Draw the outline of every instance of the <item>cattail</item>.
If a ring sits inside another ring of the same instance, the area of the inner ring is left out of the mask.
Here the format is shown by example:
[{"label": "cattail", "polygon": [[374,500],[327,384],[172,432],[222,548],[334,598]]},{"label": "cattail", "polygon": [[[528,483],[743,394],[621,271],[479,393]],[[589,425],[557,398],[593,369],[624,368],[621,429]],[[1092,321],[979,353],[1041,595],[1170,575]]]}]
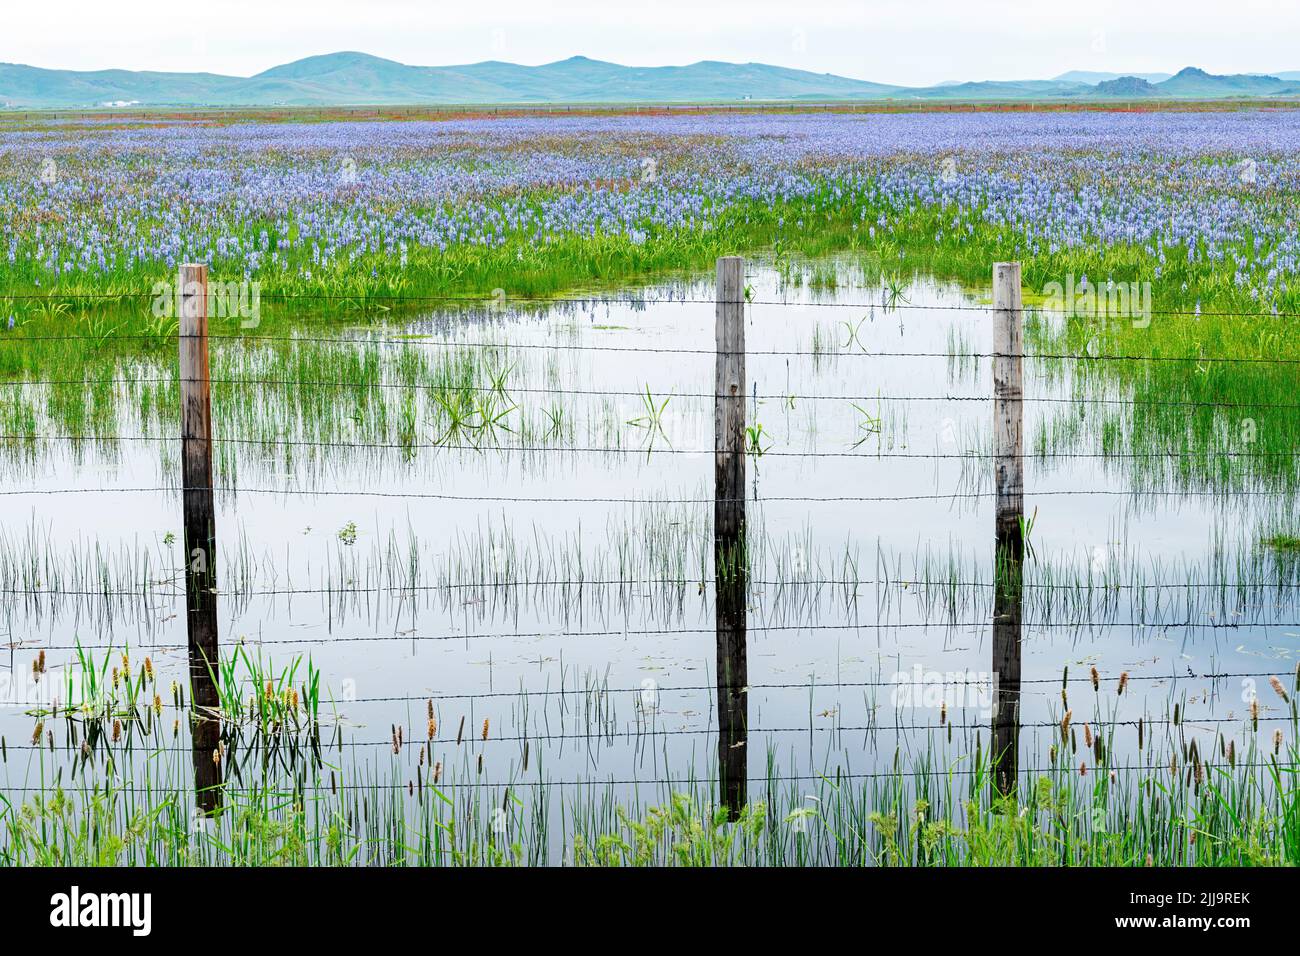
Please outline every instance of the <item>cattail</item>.
[{"label": "cattail", "polygon": [[290,691],[290,707],[291,711],[296,712],[299,708],[300,698],[297,690],[295,689]]},{"label": "cattail", "polygon": [[1091,680],[1095,691],[1099,691],[1100,683],[1100,676],[1096,666],[1091,666],[1090,671]]},{"label": "cattail", "polygon": [[1235,741],[1229,741],[1227,745],[1226,756],[1230,767],[1235,768]]},{"label": "cattail", "polygon": [[1180,713],[1181,715],[1180,703],[1175,703],[1173,713],[1172,721],[1174,726],[1178,726],[1180,723]]},{"label": "cattail", "polygon": [[332,769],[330,772],[330,787],[332,795],[337,795],[336,781],[334,772]]},{"label": "cattail", "polygon": [[1052,766],[1055,766],[1057,755],[1057,746],[1054,744],[1049,747],[1049,760]]},{"label": "cattail", "polygon": [[272,682],[268,680],[265,685],[264,691],[264,695],[267,700],[274,700],[275,694]]},{"label": "cattail", "polygon": [[1079,772],[1081,777],[1086,777],[1087,773],[1087,769],[1086,762],[1081,762]]},{"label": "cattail", "polygon": [[1093,748],[1093,736],[1089,726],[1086,722],[1084,725],[1084,737],[1085,747],[1089,749]]},{"label": "cattail", "polygon": [[414,785],[412,781],[408,780],[408,796],[414,796]]},{"label": "cattail", "polygon": [[52,729],[47,731],[47,742],[48,748],[52,753],[55,749],[54,742],[54,737]]},{"label": "cattail", "polygon": [[1283,740],[1283,734],[1281,729],[1276,729],[1273,736],[1274,754],[1278,756]]},{"label": "cattail", "polygon": [[1120,676],[1117,689],[1117,696],[1122,695],[1126,689],[1129,677],[1128,672],[1124,671]]},{"label": "cattail", "polygon": [[424,765],[426,749],[424,744],[419,747],[417,767],[421,767]]},{"label": "cattail", "polygon": [[174,720],[173,727],[173,738],[177,737],[179,733],[179,718]]},{"label": "cattail", "polygon": [[403,727],[400,725],[398,725],[396,731],[397,737],[397,741],[399,748],[404,744]]},{"label": "cattail", "polygon": [[113,722],[112,733],[112,742],[116,743],[121,739],[122,725],[120,719],[115,718]]},{"label": "cattail", "polygon": [[1259,710],[1258,698],[1251,699],[1250,713],[1253,729],[1258,730]]},{"label": "cattail", "polygon": [[483,757],[482,753],[479,753],[477,761],[477,772],[480,776],[482,774],[483,766]]},{"label": "cattail", "polygon": [[34,672],[38,674],[44,674],[46,671],[46,655],[44,650],[42,649],[39,653],[33,667]]},{"label": "cattail", "polygon": [[1144,737],[1144,719],[1140,717],[1137,725],[1138,741],[1138,748],[1140,752],[1143,749]]},{"label": "cattail", "polygon": [[161,713],[163,705],[162,700],[160,695],[156,694],[155,693],[153,701],[153,707],[156,715],[161,716]]},{"label": "cattail", "polygon": [[1072,710],[1067,710],[1061,722],[1061,731],[1062,741],[1069,734],[1070,728],[1070,722],[1072,718]]},{"label": "cattail", "polygon": [[489,731],[489,719],[485,718],[483,722],[481,734],[481,740],[485,741],[488,739]]},{"label": "cattail", "polygon": [[442,764],[439,760],[434,766],[432,781],[435,785],[439,782],[442,770]]},{"label": "cattail", "polygon": [[129,680],[130,676],[130,664],[128,655],[124,654],[121,656],[123,676]]},{"label": "cattail", "polygon": [[529,763],[529,753],[530,751],[529,740],[524,740],[523,760],[522,764],[524,772],[527,772]]},{"label": "cattail", "polygon": [[429,721],[433,721],[435,717],[434,710],[434,706],[431,698],[427,700],[427,717]]},{"label": "cattail", "polygon": [[1276,693],[1285,703],[1290,704],[1290,698],[1279,679],[1274,676],[1269,676],[1269,682]]},{"label": "cattail", "polygon": [[940,720],[941,727],[946,724],[946,718],[947,714],[946,707],[946,701],[941,701]]},{"label": "cattail", "polygon": [[44,720],[38,720],[34,729],[31,741],[32,745],[39,745],[44,728]]},{"label": "cattail", "polygon": [[462,741],[465,722],[465,718],[463,714],[459,724],[456,742],[458,746]]},{"label": "cattail", "polygon": [[112,686],[115,690],[120,682],[120,675],[117,667],[113,667],[111,671],[111,680]]},{"label": "cattail", "polygon": [[436,737],[437,729],[437,722],[435,717],[429,717],[427,724],[427,738],[431,741]]},{"label": "cattail", "polygon": [[154,668],[150,657],[146,656],[143,665],[143,672],[147,680],[153,682],[155,678]]},{"label": "cattail", "polygon": [[390,725],[391,729],[391,735],[392,751],[396,756],[400,751],[400,746],[397,731],[395,726]]}]

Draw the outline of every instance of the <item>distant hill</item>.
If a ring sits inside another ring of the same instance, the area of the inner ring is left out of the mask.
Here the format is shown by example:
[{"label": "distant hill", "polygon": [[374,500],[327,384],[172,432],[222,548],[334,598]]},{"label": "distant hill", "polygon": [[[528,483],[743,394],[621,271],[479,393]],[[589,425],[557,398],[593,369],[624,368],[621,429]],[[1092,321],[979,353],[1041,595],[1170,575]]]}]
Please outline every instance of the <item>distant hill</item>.
[{"label": "distant hill", "polygon": [[1138,73],[1126,74],[1090,71],[1070,71],[1053,78],[1055,81],[1081,83],[1095,86],[1103,82],[1111,81],[1126,77],[1135,77],[1153,84],[1169,79],[1172,75],[1168,73]]},{"label": "distant hill", "polygon": [[244,78],[204,74],[179,74],[119,71],[75,72],[0,63],[0,102],[13,107],[82,107],[129,100],[144,105],[300,105],[590,102],[689,102],[754,99],[775,100],[880,98],[894,93],[900,87],[761,64],[736,64],[708,61],[677,67],[631,67],[578,57],[536,67],[492,61],[458,66],[432,67],[411,66],[362,53],[346,52],[309,57]]},{"label": "distant hill", "polygon": [[1123,76],[1112,80],[1100,81],[1094,88],[1097,95],[1102,96],[1129,97],[1157,96],[1159,92],[1158,86],[1147,80],[1136,76]]},{"label": "distant hill", "polygon": [[1148,97],[1174,99],[1300,96],[1300,74],[1218,76],[1190,66],[1173,75],[1155,73],[1130,75],[1077,71],[1052,79],[952,81],[928,87],[907,87],[755,63],[700,62],[683,66],[631,67],[578,56],[536,67],[494,61],[439,67],[413,66],[359,52],[340,52],[306,58],[271,68],[252,77],[118,70],[84,71],[56,70],[0,63],[0,106],[11,108],[82,108],[123,105],[147,107],[198,106],[289,106],[437,104],[497,104],[752,101],[1060,101]]},{"label": "distant hill", "polygon": [[1237,96],[1280,96],[1300,94],[1300,84],[1274,76],[1249,74],[1215,75],[1193,67],[1186,67],[1168,80],[1155,85],[1159,94],[1186,98]]}]

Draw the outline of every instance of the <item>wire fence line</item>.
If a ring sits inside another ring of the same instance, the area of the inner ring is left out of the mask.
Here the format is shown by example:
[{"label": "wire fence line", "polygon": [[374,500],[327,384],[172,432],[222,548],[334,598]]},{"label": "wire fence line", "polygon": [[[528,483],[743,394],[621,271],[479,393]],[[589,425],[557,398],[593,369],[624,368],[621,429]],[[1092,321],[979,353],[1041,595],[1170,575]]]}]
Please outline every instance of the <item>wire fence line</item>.
[{"label": "wire fence line", "polygon": [[[521,295],[508,294],[501,298],[490,293],[432,294],[426,295],[364,292],[360,293],[260,292],[259,299],[275,301],[335,301],[351,303],[386,302],[477,304],[496,309],[510,303],[553,305],[620,305],[641,306],[674,304],[715,306],[719,299],[669,294],[658,296],[612,295],[605,293],[573,296]],[[900,311],[994,313],[999,311],[998,306],[969,304],[953,305],[912,303],[908,301],[892,301],[887,296],[878,301],[852,302],[801,301],[786,299],[760,299],[749,296],[739,301],[747,306],[774,306],[796,308],[878,309],[886,313]],[[155,292],[92,293],[88,292],[48,293],[0,292],[0,299],[14,301],[125,301],[135,299],[153,301],[159,297]],[[1300,318],[1300,313],[1276,311],[1230,311],[1191,309],[1151,309],[1149,315],[1203,318],[1234,318],[1267,319]],[[1041,311],[1030,306],[1025,311]]]},{"label": "wire fence line", "polygon": [[[235,646],[252,647],[287,645],[336,645],[390,642],[419,644],[433,642],[528,639],[638,638],[652,636],[714,635],[717,627],[662,627],[567,631],[504,631],[437,634],[395,633],[346,636],[320,636],[284,638],[241,638]],[[1286,621],[1233,622],[1180,620],[1147,622],[1117,621],[1040,622],[1022,621],[1023,631],[1111,629],[1152,630],[1235,630],[1273,628],[1300,628],[1300,622]],[[944,630],[988,628],[991,622],[985,618],[971,621],[869,622],[830,624],[820,623],[747,625],[748,633],[776,633],[842,631]],[[0,650],[60,651],[95,650],[130,652],[131,648],[123,643],[29,643],[0,640]],[[182,649],[178,646],[141,643],[135,649],[157,653]],[[57,592],[61,594],[77,594],[82,592]],[[102,592],[83,592],[97,595]]]},{"label": "wire fence line", "polygon": [[[391,738],[375,740],[327,740],[287,738],[300,746],[313,745],[322,750],[393,748],[394,754],[427,746],[468,744],[477,747],[490,743],[526,743],[546,744],[576,742],[594,744],[626,739],[635,740],[685,736],[715,736],[721,731],[715,726],[700,728],[663,728],[656,726],[641,726],[631,730],[597,729],[582,733],[554,733],[542,730],[533,733],[499,734],[491,733],[485,739],[474,732],[455,737],[403,736],[399,742]],[[751,735],[827,734],[944,733],[948,731],[989,730],[989,722],[967,723],[948,721],[939,723],[919,724],[884,723],[851,725],[747,727],[746,732]],[[1123,720],[1103,719],[1079,719],[1068,726],[1086,726],[1092,729],[1128,727],[1137,728],[1218,726],[1228,724],[1251,724],[1253,718],[1246,716],[1209,718],[1144,718]],[[143,745],[139,748],[150,754],[162,752],[191,754],[190,746]],[[1020,721],[1020,729],[1061,729],[1062,721]],[[50,750],[49,744],[6,744],[6,749],[18,751]],[[1253,723],[1293,723],[1293,717],[1289,716],[1258,716]],[[129,738],[116,752],[131,749]],[[61,745],[56,741],[54,750],[68,749],[68,744]],[[262,748],[250,747],[253,753]]]},{"label": "wire fence line", "polygon": [[[526,350],[717,356],[717,349],[634,346],[521,343],[510,344],[491,342],[428,339],[412,333],[397,337],[357,336],[321,336],[210,333],[204,338],[219,342],[269,342],[287,344],[354,344],[378,346],[472,348],[501,351]],[[1129,354],[1091,354],[1038,352],[1021,354],[1022,359],[1043,361],[1192,363],[1300,366],[1300,358],[1189,355],[1183,356]],[[965,351],[833,351],[812,349],[794,350],[758,350],[745,351],[746,357],[884,358],[940,358],[948,361],[970,359],[992,359],[1004,357],[1001,353]],[[44,341],[92,341],[102,344],[109,339],[134,339],[159,342],[159,336],[152,333],[113,333],[108,335],[0,336],[0,344],[27,344]],[[164,341],[179,340],[188,336],[167,336]]]},{"label": "wire fence line", "polygon": [[[392,703],[415,704],[441,701],[565,697],[599,697],[625,694],[642,695],[651,694],[713,692],[735,686],[747,693],[754,691],[798,691],[892,688],[917,685],[913,671],[900,670],[895,679],[852,681],[841,680],[786,682],[748,682],[742,685],[730,685],[723,681],[694,685],[668,685],[612,687],[598,684],[571,687],[536,689],[520,688],[510,691],[485,691],[454,693],[429,692],[418,694],[363,696],[352,696],[328,701],[333,704],[381,704]],[[1101,683],[1116,684],[1122,679],[1127,683],[1148,682],[1177,684],[1181,681],[1214,681],[1234,679],[1277,679],[1279,674],[1290,676],[1300,683],[1300,669],[1294,670],[1169,674],[1098,674],[1094,692],[1102,693]],[[961,687],[986,688],[992,686],[992,678],[966,668],[954,671],[932,671],[943,680],[920,681],[920,687],[952,688]],[[1057,677],[1020,679],[1020,686],[1052,685],[1065,689],[1071,684],[1095,683],[1090,674],[1071,676],[1065,673]],[[175,708],[174,702],[162,702],[165,708]],[[1077,723],[1088,723],[1086,719],[1080,718]],[[1242,721],[1252,720],[1248,714]],[[1185,722],[1196,723],[1190,717]]]},{"label": "wire fence line", "polygon": [[[504,579],[426,584],[357,585],[218,591],[212,592],[234,598],[302,596],[341,596],[375,593],[397,594],[473,590],[566,588],[570,589],[619,587],[718,588],[719,580],[707,577],[683,577],[643,578]],[[1018,586],[1023,589],[1068,592],[1076,592],[1095,588],[1107,591],[1162,591],[1203,590],[1256,592],[1287,591],[1300,587],[1300,581],[1263,581],[1255,583],[1231,581],[1188,581],[1172,583],[1123,583],[1104,580],[1094,583],[1068,584],[1022,581]],[[772,589],[888,587],[938,589],[998,588],[998,581],[895,578],[815,578],[765,579],[746,576],[747,586]],[[153,596],[174,598],[184,596],[184,586],[178,582],[166,581],[131,590],[83,589],[0,588],[0,594],[64,597],[140,598]],[[176,588],[171,593],[161,593],[163,587]]]},{"label": "wire fence line", "polygon": [[[268,794],[291,797],[301,793],[327,793],[346,792],[393,793],[408,792],[412,796],[426,789],[485,789],[496,790],[628,786],[676,787],[717,783],[715,779],[686,774],[679,778],[665,777],[633,778],[584,778],[569,780],[441,780],[435,785],[426,773],[418,790],[413,780],[355,784],[343,783],[256,788]],[[774,774],[746,777],[747,784],[777,784],[819,781],[836,789],[846,781],[912,778],[938,778],[953,777],[991,780],[993,771],[990,766],[960,767],[950,765],[938,768],[868,772],[842,772],[835,770],[814,774]],[[1103,761],[1095,765],[1096,772],[1182,774],[1186,769],[1185,764],[1173,769],[1166,763],[1110,765]],[[1285,770],[1287,766],[1276,761],[1237,762],[1231,766],[1225,758],[1215,764],[1203,759],[1202,766],[1246,770]],[[1078,774],[1080,769],[1062,763],[1055,765],[1021,766],[1018,772],[1021,777],[1031,774]],[[159,789],[139,786],[113,786],[113,794],[136,793],[159,797]],[[42,793],[45,787],[6,787],[6,791]],[[84,789],[97,793],[100,788],[96,786]]]},{"label": "wire fence line", "polygon": [[[362,449],[396,451],[423,450],[498,452],[514,451],[525,454],[660,455],[717,455],[720,447],[693,447],[689,449],[651,444],[641,447],[626,445],[525,445],[473,444],[461,445],[444,442],[315,441],[276,437],[256,438],[233,438],[215,437],[208,440],[214,445],[248,445],[263,447],[325,447],[329,449]],[[1300,460],[1294,451],[1251,451],[1240,449],[1224,449],[1193,455],[1170,451],[1031,451],[1025,457],[1031,460],[1160,460],[1164,462],[1182,462],[1194,458],[1279,458]],[[750,458],[850,458],[867,462],[878,459],[953,460],[963,462],[994,459],[998,456],[990,451],[935,451],[823,450],[781,451],[764,449],[750,452]],[[36,434],[10,433],[0,435],[0,441],[25,442],[106,442],[177,442],[180,438],[165,434]],[[892,497],[832,496],[822,498],[763,496],[769,501],[892,501]],[[1061,494],[1060,490],[1049,489],[1029,494]],[[251,493],[258,489],[221,488],[213,490],[247,490]],[[1098,489],[1078,493],[1101,494]],[[508,498],[512,501],[530,501],[526,498]],[[402,497],[404,493],[392,492],[393,496]],[[167,490],[144,488],[137,490]]]},{"label": "wire fence line", "polygon": [[[723,399],[731,397],[723,393],[677,391],[671,387],[656,389],[649,386],[641,390],[576,389],[559,387],[482,386],[395,382],[351,382],[335,380],[237,378],[209,377],[207,383],[243,387],[374,389],[408,391],[461,391],[502,395],[533,394],[644,399],[648,394],[674,399]],[[1143,400],[1096,396],[1022,396],[1023,403],[1079,405],[1095,404],[1147,408],[1175,407],[1244,408],[1263,410],[1298,410],[1300,403],[1239,402],[1196,400]],[[923,395],[770,393],[753,392],[747,397],[757,401],[918,402],[936,403],[992,402],[992,395]],[[180,386],[197,380],[174,376],[163,378],[87,378],[50,380],[26,379],[0,381],[0,387],[140,385]],[[0,435],[0,439],[21,437]]]}]

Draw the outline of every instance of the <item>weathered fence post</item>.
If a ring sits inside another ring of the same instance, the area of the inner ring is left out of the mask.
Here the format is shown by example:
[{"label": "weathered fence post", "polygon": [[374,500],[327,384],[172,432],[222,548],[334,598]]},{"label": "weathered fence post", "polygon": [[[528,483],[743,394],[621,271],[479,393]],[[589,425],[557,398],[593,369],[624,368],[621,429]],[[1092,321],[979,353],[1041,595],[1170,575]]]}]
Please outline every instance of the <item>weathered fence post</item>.
[{"label": "weathered fence post", "polygon": [[206,813],[216,809],[221,776],[219,745],[220,725],[215,715],[220,702],[215,677],[219,669],[216,576],[216,539],[213,482],[208,342],[207,267],[201,264],[185,264],[179,269],[179,360],[181,408],[183,532],[186,561],[186,602],[192,714],[191,723],[197,806]]},{"label": "weathered fence post", "polygon": [[736,819],[747,798],[747,675],[746,642],[747,555],[745,537],[745,414],[744,259],[726,256],[717,260],[715,415],[715,565],[720,797],[731,819]]},{"label": "weathered fence post", "polygon": [[994,720],[992,746],[995,785],[999,794],[1013,793],[1017,784],[1021,661],[1022,574],[1024,550],[1023,470],[1023,319],[1020,263],[995,263],[993,270],[994,304],[993,320],[994,454],[996,492],[993,643]]}]

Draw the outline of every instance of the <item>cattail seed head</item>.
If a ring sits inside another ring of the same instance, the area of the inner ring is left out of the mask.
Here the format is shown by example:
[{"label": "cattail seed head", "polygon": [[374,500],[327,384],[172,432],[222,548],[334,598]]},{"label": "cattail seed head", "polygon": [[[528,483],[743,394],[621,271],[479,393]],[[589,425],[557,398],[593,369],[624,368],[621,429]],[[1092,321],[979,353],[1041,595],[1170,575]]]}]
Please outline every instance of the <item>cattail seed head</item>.
[{"label": "cattail seed head", "polygon": [[1129,678],[1128,672],[1126,671],[1121,673],[1117,688],[1117,696],[1122,695],[1126,689]]},{"label": "cattail seed head", "polygon": [[484,742],[488,739],[489,731],[489,719],[485,718],[482,727],[481,738]]},{"label": "cattail seed head", "polygon": [[1270,685],[1278,696],[1286,703],[1290,704],[1290,699],[1280,680],[1274,676],[1270,676],[1269,681]]},{"label": "cattail seed head", "polygon": [[1091,666],[1090,671],[1091,680],[1095,691],[1099,691],[1100,683],[1100,676],[1096,666]]}]

